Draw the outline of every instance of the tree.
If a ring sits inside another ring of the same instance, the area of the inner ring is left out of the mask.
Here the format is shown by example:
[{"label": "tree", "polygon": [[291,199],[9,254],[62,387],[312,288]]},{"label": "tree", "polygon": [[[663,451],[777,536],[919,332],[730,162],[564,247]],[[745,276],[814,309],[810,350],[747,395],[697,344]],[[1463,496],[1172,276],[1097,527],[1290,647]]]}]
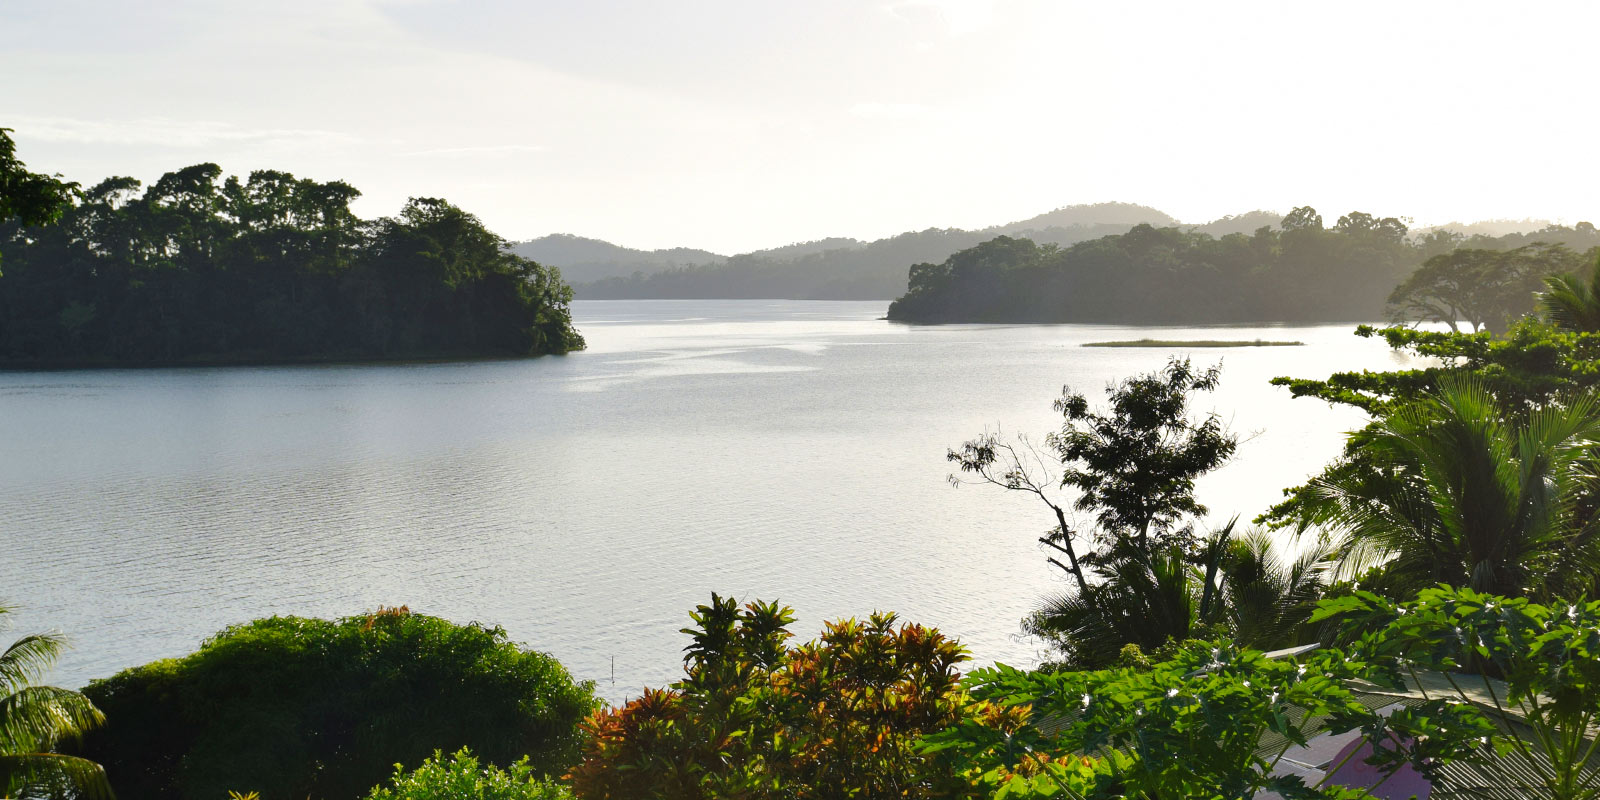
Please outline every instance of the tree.
[{"label": "tree", "polygon": [[1600,570],[1600,519],[1595,518],[1594,471],[1600,455],[1600,402],[1590,393],[1532,411],[1521,425],[1507,420],[1507,413],[1482,384],[1462,376],[1443,380],[1436,393],[1392,413],[1353,437],[1372,470],[1327,474],[1312,481],[1303,494],[1305,522],[1327,526],[1347,537],[1345,557],[1359,563],[1382,564],[1382,583],[1401,596],[1442,583],[1505,596],[1564,597],[1594,591]]},{"label": "tree", "polygon": [[474,624],[460,625],[400,608],[335,621],[277,616],[226,629],[185,658],[159,661],[90,684],[84,692],[106,711],[113,723],[83,741],[83,753],[107,765],[123,800],[162,798],[213,800],[233,790],[258,792],[263,800],[360,797],[389,775],[394,764],[419,765],[436,750],[469,747],[486,762],[506,767],[525,757],[534,774],[555,778],[576,760],[580,741],[576,725],[597,706],[590,683],[576,682],[554,658],[510,643],[502,629]]},{"label": "tree", "polygon": [[1471,333],[1483,328],[1502,334],[1510,321],[1532,312],[1534,293],[1546,276],[1569,271],[1575,264],[1576,256],[1563,245],[1539,242],[1507,251],[1463,248],[1429,258],[1391,293],[1388,302],[1392,321],[1442,322],[1458,332],[1458,321],[1467,320]]},{"label": "tree", "polygon": [[1583,276],[1572,274],[1549,275],[1543,279],[1546,290],[1539,297],[1539,306],[1552,323],[1565,330],[1584,333],[1600,333],[1600,257],[1597,257],[1586,281]]},{"label": "tree", "polygon": [[[35,683],[57,657],[64,643],[60,636],[50,634],[33,634],[14,641],[0,656],[0,791],[5,797],[110,798],[112,793],[102,766],[86,759],[53,751],[63,740],[74,739],[105,722],[103,714],[82,693]],[[11,610],[0,605],[0,621]]]},{"label": "tree", "polygon": [[584,726],[588,736],[583,761],[569,775],[577,795],[588,800],[677,800],[881,797],[916,799],[959,797],[965,786],[940,758],[924,755],[918,748],[920,737],[946,729],[961,714],[963,698],[956,666],[967,659],[964,649],[935,630],[898,622],[894,614],[875,614],[864,622],[849,620],[827,623],[821,639],[798,647],[786,646],[793,615],[788,607],[756,601],[740,608],[732,599],[713,596],[710,604],[696,608],[683,679],[666,690],[650,690],[620,708],[598,711]]},{"label": "tree", "polygon": [[[1077,593],[1047,600],[1042,609],[1025,622],[1025,628],[1051,641],[1075,663],[1103,663],[1124,644],[1160,645],[1168,635],[1188,639],[1193,618],[1194,588],[1199,585],[1189,562],[1199,556],[1199,541],[1189,520],[1207,512],[1194,496],[1194,480],[1224,464],[1238,445],[1215,412],[1195,421],[1187,413],[1191,393],[1214,390],[1220,378],[1220,365],[1197,371],[1188,359],[1172,359],[1164,369],[1108,386],[1109,410],[1092,411],[1085,396],[1066,388],[1054,408],[1064,416],[1063,428],[1045,438],[1048,457],[1024,437],[1015,446],[987,433],[946,454],[971,481],[1034,495],[1051,509],[1056,524],[1039,541],[1067,560],[1049,559],[1072,578]],[[1072,508],[1094,515],[1093,533],[1073,530],[1064,504],[1051,496],[1051,485],[1077,492]],[[1052,477],[1047,461],[1061,464],[1060,479]]]},{"label": "tree", "polygon": [[1295,207],[1281,222],[1279,226],[1288,231],[1315,230],[1319,231],[1323,229],[1323,218],[1312,206]]},{"label": "tree", "polygon": [[1060,484],[1080,492],[1074,508],[1094,514],[1102,540],[1117,556],[1131,544],[1139,554],[1149,554],[1169,544],[1188,549],[1195,543],[1192,527],[1180,524],[1187,518],[1204,515],[1207,510],[1194,496],[1195,479],[1224,465],[1237,448],[1237,437],[1227,431],[1219,415],[1212,413],[1197,421],[1187,416],[1191,393],[1214,390],[1220,381],[1221,365],[1197,371],[1188,359],[1173,359],[1160,371],[1128,379],[1106,390],[1110,403],[1109,413],[1091,412],[1086,396],[1065,389],[1054,407],[1066,417],[1066,424],[1046,442],[1055,450],[1064,469]]},{"label": "tree", "polygon": [[1050,643],[1062,656],[1063,666],[1101,666],[1126,660],[1131,645],[1141,654],[1167,652],[1180,643],[1224,634],[1237,644],[1266,650],[1307,643],[1316,633],[1305,625],[1332,582],[1337,552],[1325,539],[1306,543],[1295,557],[1288,559],[1266,531],[1254,530],[1235,535],[1236,519],[1211,534],[1195,558],[1175,547],[1147,562],[1136,559],[1120,559],[1097,571],[1097,591],[1091,595],[1067,593],[1047,599],[1024,623],[1025,631]]},{"label": "tree", "polygon": [[56,177],[29,172],[25,164],[16,158],[14,142],[9,135],[12,129],[0,127],[0,221],[16,218],[23,225],[36,226],[54,222],[70,207],[79,185],[72,182],[65,182]]},{"label": "tree", "polygon": [[413,198],[396,217],[363,222],[349,208],[360,192],[342,181],[320,182],[269,169],[227,178],[216,164],[202,163],[167,173],[145,188],[132,178],[111,178],[96,185],[52,224],[30,226],[17,219],[0,219],[0,247],[7,268],[0,278],[0,364],[93,364],[521,356],[567,352],[584,346],[569,316],[571,293],[558,272],[516,255],[476,217],[439,198]]},{"label": "tree", "polygon": [[[1220,561],[1217,609],[1225,618],[1225,628],[1238,645],[1266,650],[1308,643],[1315,632],[1307,623],[1333,581],[1338,553],[1329,541],[1321,539],[1305,543],[1292,558],[1286,556],[1283,545],[1265,530],[1256,529],[1225,541]],[[1211,622],[1206,609],[1201,610],[1202,621]]]},{"label": "tree", "polygon": [[1600,371],[1593,367],[1600,359],[1600,333],[1570,332],[1538,320],[1525,318],[1500,337],[1484,332],[1477,333],[1428,331],[1404,327],[1375,328],[1363,325],[1353,330],[1356,337],[1384,339],[1396,353],[1425,365],[1418,368],[1386,372],[1339,372],[1326,379],[1274,378],[1270,383],[1288,388],[1294,397],[1312,396],[1331,403],[1352,406],[1378,418],[1425,398],[1453,376],[1466,375],[1482,383],[1514,419],[1556,400],[1600,385]]},{"label": "tree", "polygon": [[1148,558],[1118,558],[1097,564],[1093,572],[1096,582],[1088,593],[1065,593],[1044,599],[1036,611],[1022,621],[1023,632],[1047,642],[1061,660],[1044,665],[1046,669],[1080,669],[1102,667],[1115,662],[1130,644],[1145,653],[1175,643],[1203,637],[1200,607],[1203,593],[1202,573],[1178,548],[1169,548]]}]

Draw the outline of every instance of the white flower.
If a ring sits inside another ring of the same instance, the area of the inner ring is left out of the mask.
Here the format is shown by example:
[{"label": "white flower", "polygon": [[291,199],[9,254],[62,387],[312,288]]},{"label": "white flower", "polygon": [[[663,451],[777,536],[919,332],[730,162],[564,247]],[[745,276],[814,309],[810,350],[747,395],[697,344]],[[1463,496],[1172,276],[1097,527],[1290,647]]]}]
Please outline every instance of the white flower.
[{"label": "white flower", "polygon": [[1179,690],[1176,688],[1169,688],[1167,692],[1167,697],[1170,698],[1177,696]]}]

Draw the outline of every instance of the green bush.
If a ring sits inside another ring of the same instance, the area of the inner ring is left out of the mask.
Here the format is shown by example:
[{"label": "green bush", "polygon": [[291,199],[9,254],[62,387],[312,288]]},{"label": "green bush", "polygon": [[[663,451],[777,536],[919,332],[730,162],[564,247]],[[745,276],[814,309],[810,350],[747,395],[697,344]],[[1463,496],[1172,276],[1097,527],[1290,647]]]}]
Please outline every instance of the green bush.
[{"label": "green bush", "polygon": [[375,787],[366,800],[570,800],[572,794],[563,787],[537,775],[527,758],[520,759],[503,770],[492,765],[481,765],[468,748],[462,748],[446,760],[439,750],[413,772],[406,772],[402,766],[396,765],[391,787]]},{"label": "green bush", "polygon": [[275,616],[224,630],[186,658],[158,661],[91,684],[84,692],[107,713],[108,726],[83,742],[83,752],[104,765],[121,800],[168,798],[214,800],[232,790],[259,792],[262,800],[354,800],[385,779],[395,763],[418,765],[438,749],[470,748],[489,763],[508,765],[527,755],[530,771],[555,776],[577,761],[579,740],[576,724],[597,706],[590,683],[576,683],[554,657],[518,648],[500,628],[457,624],[400,609],[336,621]]}]

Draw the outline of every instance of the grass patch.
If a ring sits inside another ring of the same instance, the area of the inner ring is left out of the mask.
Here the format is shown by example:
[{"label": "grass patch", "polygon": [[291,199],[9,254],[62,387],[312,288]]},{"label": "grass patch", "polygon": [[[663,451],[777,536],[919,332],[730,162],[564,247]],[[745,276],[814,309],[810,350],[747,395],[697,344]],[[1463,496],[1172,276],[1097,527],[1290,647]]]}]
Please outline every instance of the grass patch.
[{"label": "grass patch", "polygon": [[1128,341],[1114,341],[1085,343],[1083,347],[1124,347],[1139,348],[1172,347],[1207,348],[1235,347],[1304,346],[1301,341],[1234,340],[1170,340],[1140,339]]}]

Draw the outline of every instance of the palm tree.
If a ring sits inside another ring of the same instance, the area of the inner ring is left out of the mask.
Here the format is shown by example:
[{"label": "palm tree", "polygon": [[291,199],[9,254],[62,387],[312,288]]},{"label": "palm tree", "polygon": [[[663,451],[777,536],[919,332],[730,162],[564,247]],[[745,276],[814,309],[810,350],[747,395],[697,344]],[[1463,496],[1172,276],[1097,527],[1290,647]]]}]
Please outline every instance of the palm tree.
[{"label": "palm tree", "polygon": [[[112,793],[102,768],[92,761],[53,752],[54,745],[65,738],[73,738],[104,722],[101,712],[79,692],[33,683],[56,660],[64,641],[54,634],[38,634],[21,637],[0,655],[0,787],[5,797],[110,798]],[[0,618],[10,610],[0,606]]]},{"label": "palm tree", "polygon": [[1539,307],[1553,323],[1564,329],[1581,332],[1600,332],[1600,258],[1596,262],[1586,281],[1582,276],[1565,274],[1548,276],[1543,279],[1548,291],[1539,294]]},{"label": "palm tree", "polygon": [[1221,559],[1220,609],[1235,640],[1243,646],[1268,649],[1307,643],[1314,630],[1305,625],[1328,586],[1337,566],[1336,549],[1331,542],[1321,538],[1303,547],[1295,557],[1287,558],[1282,545],[1275,544],[1269,532],[1257,529],[1228,542]]},{"label": "palm tree", "polygon": [[1267,532],[1255,529],[1235,536],[1236,518],[1211,533],[1195,558],[1175,547],[1146,560],[1133,554],[1096,563],[1097,581],[1086,598],[1081,592],[1048,597],[1024,623],[1025,630],[1050,642],[1065,655],[1065,663],[1075,667],[1102,667],[1117,660],[1123,647],[1132,643],[1146,653],[1165,644],[1225,633],[1243,645],[1266,650],[1301,643],[1312,631],[1304,625],[1327,588],[1337,565],[1337,549],[1324,539],[1305,546],[1295,558],[1286,558]]},{"label": "palm tree", "polygon": [[1383,479],[1335,476],[1312,482],[1308,495],[1320,521],[1345,536],[1343,556],[1348,564],[1381,564],[1390,587],[1406,593],[1441,583],[1507,596],[1530,595],[1543,600],[1587,593],[1600,566],[1600,527],[1593,509],[1599,488],[1594,468],[1600,440],[1600,406],[1592,393],[1535,409],[1519,427],[1480,382],[1460,378],[1442,381],[1436,394],[1396,412],[1359,434],[1359,446],[1385,470]]},{"label": "palm tree", "polygon": [[1089,587],[1089,593],[1073,592],[1046,598],[1023,623],[1024,630],[1047,641],[1064,655],[1064,664],[1077,668],[1103,667],[1115,662],[1125,645],[1134,644],[1146,653],[1170,641],[1184,641],[1194,635],[1201,584],[1200,572],[1187,560],[1183,551],[1176,547],[1145,557],[1131,554],[1097,563],[1095,572],[1102,581]]}]

